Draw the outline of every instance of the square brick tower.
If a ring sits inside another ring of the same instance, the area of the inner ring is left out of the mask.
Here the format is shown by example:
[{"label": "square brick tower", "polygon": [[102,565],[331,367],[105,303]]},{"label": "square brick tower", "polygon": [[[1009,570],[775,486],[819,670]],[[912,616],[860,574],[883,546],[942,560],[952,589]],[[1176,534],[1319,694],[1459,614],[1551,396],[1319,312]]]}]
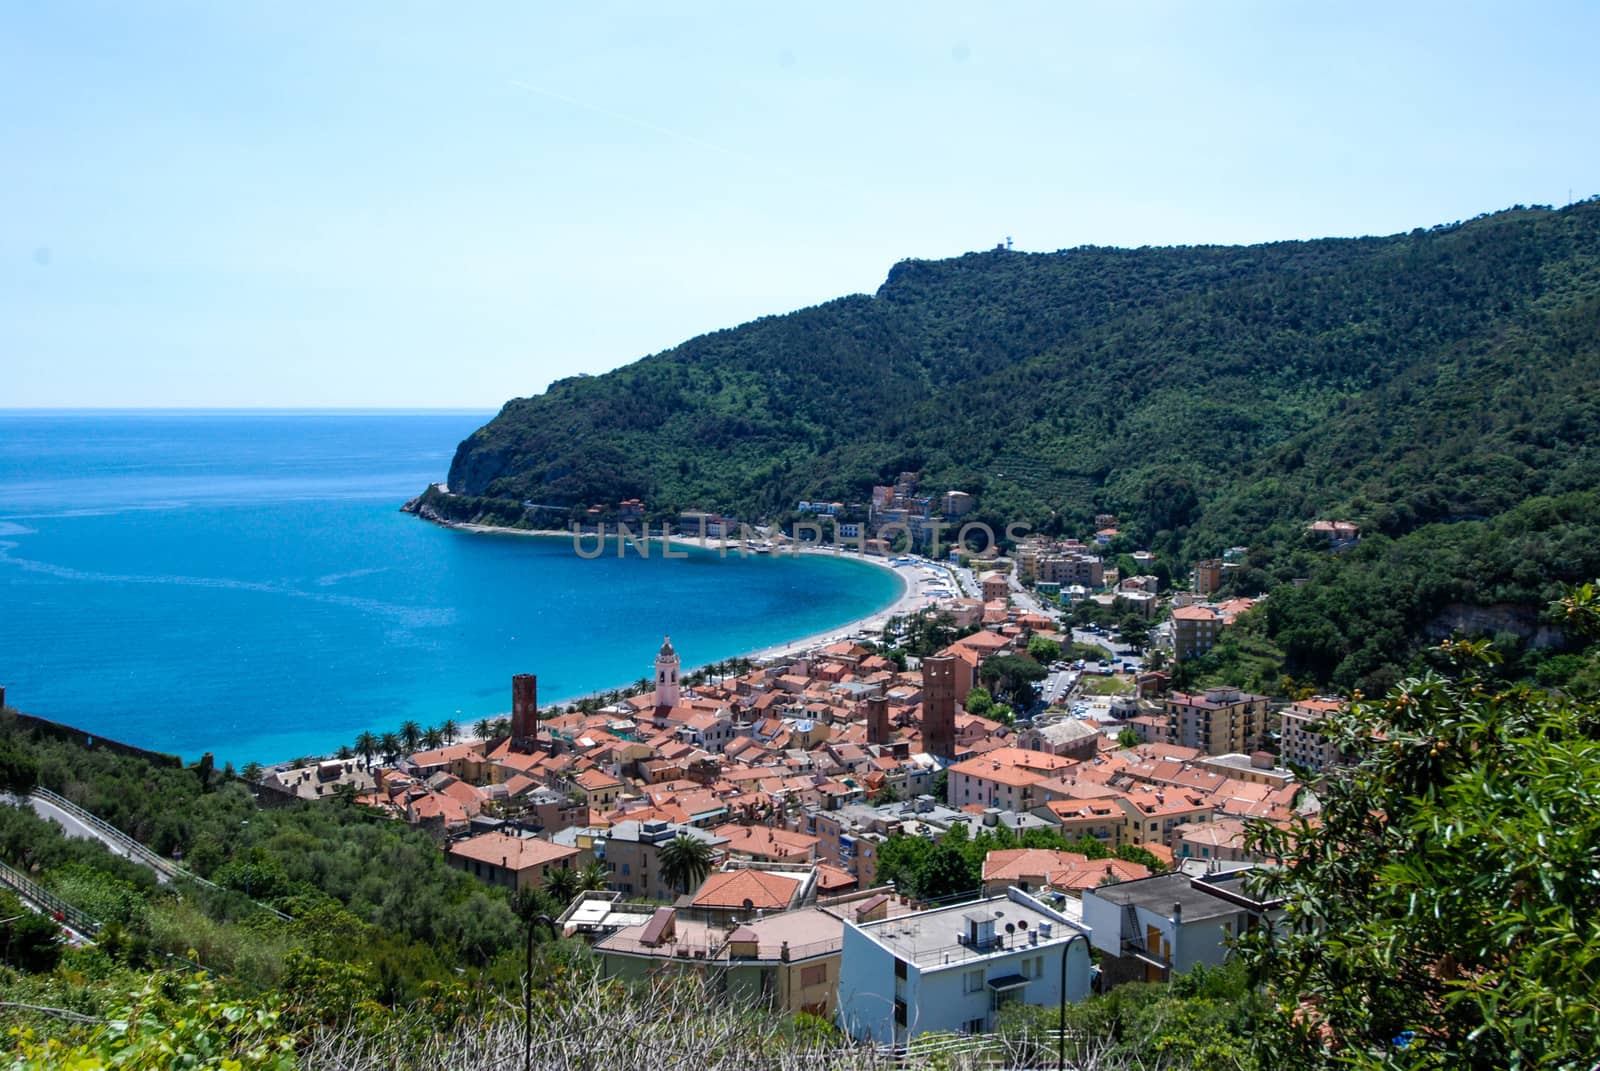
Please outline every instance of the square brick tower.
[{"label": "square brick tower", "polygon": [[951,656],[935,656],[922,659],[921,668],[923,677],[922,722],[923,750],[947,762],[953,761],[955,748],[956,683],[955,678],[955,658]]},{"label": "square brick tower", "polygon": [[518,674],[512,677],[513,695],[511,726],[512,748],[519,750],[530,750],[535,746],[539,719],[537,703],[537,677],[532,674]]},{"label": "square brick tower", "polygon": [[890,723],[887,699],[881,696],[868,698],[865,703],[866,715],[867,743],[885,745],[891,742],[892,731]]}]

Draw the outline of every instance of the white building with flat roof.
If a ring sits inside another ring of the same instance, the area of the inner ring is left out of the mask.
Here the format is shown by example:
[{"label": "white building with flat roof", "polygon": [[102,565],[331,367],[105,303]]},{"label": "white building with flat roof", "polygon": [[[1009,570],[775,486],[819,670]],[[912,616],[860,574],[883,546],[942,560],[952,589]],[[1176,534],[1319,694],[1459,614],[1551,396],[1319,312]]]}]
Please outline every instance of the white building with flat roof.
[{"label": "white building with flat roof", "polygon": [[846,922],[840,968],[837,1021],[856,1040],[896,1045],[929,1031],[983,1032],[993,1028],[997,1011],[1009,1002],[1054,1006],[1061,1000],[1064,967],[1066,999],[1075,1002],[1085,999],[1090,989],[1089,935],[1074,901],[1066,901],[1061,909],[1051,908],[1013,887],[1006,894],[869,923]]}]

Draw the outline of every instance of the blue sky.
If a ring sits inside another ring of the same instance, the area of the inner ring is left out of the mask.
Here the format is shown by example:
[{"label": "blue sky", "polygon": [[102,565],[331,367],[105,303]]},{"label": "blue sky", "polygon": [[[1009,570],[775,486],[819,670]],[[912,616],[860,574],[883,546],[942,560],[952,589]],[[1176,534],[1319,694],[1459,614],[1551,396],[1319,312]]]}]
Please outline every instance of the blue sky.
[{"label": "blue sky", "polygon": [[703,332],[876,287],[898,258],[954,256],[1013,236],[1017,249],[1226,242],[1396,232],[1522,203],[1560,204],[1600,192],[1600,82],[1594,63],[1600,4],[1480,7],[1461,4],[911,4],[699,5],[669,14],[654,5],[319,3],[94,4],[57,0],[8,8],[0,62],[0,406],[494,406],[570,373],[604,371]]}]

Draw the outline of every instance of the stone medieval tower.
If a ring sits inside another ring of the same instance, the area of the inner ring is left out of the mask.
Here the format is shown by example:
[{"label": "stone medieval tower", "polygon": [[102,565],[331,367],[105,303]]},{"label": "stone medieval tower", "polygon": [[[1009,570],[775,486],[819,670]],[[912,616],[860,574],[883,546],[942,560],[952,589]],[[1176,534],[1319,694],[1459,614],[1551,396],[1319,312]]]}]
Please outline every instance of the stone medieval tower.
[{"label": "stone medieval tower", "polygon": [[519,750],[530,750],[536,742],[539,719],[537,703],[537,676],[530,674],[517,674],[512,678],[513,692],[511,731],[512,748]]},{"label": "stone medieval tower", "polygon": [[953,761],[955,750],[955,660],[953,656],[933,656],[922,659],[923,690],[922,711],[922,742],[924,751],[947,762]]}]

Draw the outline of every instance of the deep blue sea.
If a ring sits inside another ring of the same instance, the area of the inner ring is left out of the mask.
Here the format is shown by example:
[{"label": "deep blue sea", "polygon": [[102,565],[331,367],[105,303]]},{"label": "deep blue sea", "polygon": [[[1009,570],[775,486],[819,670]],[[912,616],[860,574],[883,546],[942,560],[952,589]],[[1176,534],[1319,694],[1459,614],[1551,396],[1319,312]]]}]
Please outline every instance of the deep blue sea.
[{"label": "deep blue sea", "polygon": [[544,703],[649,677],[662,634],[670,632],[687,668],[831,628],[892,603],[900,581],[881,568],[830,558],[736,557],[695,550],[687,560],[578,558],[569,540],[453,532],[397,512],[403,501],[444,476],[455,446],[491,413],[0,412],[0,678],[11,706],[141,746],[242,764],[331,751],[363,732],[395,729],[402,721],[470,723],[508,710],[511,674],[536,672]]}]

